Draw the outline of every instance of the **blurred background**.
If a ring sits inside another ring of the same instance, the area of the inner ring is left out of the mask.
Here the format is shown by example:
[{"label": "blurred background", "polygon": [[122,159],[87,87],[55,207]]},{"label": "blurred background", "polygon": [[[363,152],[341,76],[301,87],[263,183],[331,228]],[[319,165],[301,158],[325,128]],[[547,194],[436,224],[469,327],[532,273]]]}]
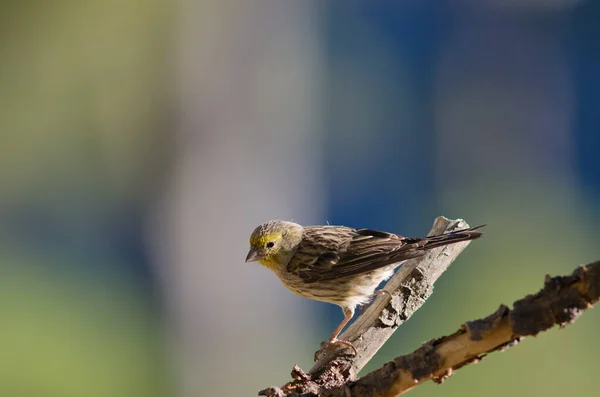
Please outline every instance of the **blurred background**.
[{"label": "blurred background", "polygon": [[[337,224],[386,230],[410,236],[425,235],[438,215],[488,224],[485,237],[471,245],[437,283],[432,297],[390,340],[363,373],[416,348],[424,341],[455,331],[464,321],[476,319],[541,288],[545,275],[569,274],[576,266],[600,259],[597,230],[600,214],[600,2],[590,0],[502,1],[238,1],[95,0],[82,2],[3,1],[0,10],[0,395],[46,397],[255,395],[258,389],[285,383],[294,364],[310,369],[313,353],[343,316],[337,307],[292,296],[264,267],[244,263],[250,233],[256,225],[270,219],[292,219],[303,224]],[[580,395],[595,395],[600,315],[589,310],[573,326],[553,330],[456,373],[444,385],[424,384],[410,395],[561,396],[574,390]]]}]

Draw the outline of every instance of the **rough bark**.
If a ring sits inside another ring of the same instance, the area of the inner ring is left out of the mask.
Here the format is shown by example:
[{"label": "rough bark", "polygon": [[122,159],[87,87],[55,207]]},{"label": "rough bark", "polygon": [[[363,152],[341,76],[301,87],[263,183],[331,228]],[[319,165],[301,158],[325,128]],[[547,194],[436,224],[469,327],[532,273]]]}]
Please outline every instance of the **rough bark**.
[{"label": "rough bark", "polygon": [[[386,295],[379,297],[342,336],[353,343],[359,352],[357,356],[340,354],[340,350],[321,354],[312,369],[307,374],[297,367],[292,370],[293,381],[280,388],[274,387],[263,390],[258,394],[267,396],[376,397],[396,396],[428,380],[440,383],[460,368],[483,359],[488,353],[514,346],[526,336],[535,335],[556,325],[563,326],[573,322],[584,310],[590,307],[600,299],[600,261],[576,269],[572,275],[551,278],[547,275],[543,290],[515,302],[512,310],[504,305],[487,317],[465,323],[455,333],[429,341],[410,354],[397,357],[382,367],[354,381],[354,376],[369,360],[399,325],[408,319],[424,302],[431,293],[434,282],[467,244],[461,243],[435,250],[426,257],[410,261],[386,284],[386,290],[394,291],[391,298]],[[451,221],[439,217],[431,232],[436,234],[441,226],[447,231],[467,227],[464,221]],[[394,290],[390,286],[391,282],[400,287]]]}]

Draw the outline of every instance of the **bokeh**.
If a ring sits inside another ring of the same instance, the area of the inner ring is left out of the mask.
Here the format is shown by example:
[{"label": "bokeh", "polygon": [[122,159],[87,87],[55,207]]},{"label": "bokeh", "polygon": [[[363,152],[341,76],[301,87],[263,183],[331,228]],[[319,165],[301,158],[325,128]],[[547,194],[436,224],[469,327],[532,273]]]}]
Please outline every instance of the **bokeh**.
[{"label": "bokeh", "polygon": [[[518,1],[237,1],[93,0],[85,2],[1,2],[0,12],[0,396],[75,397],[254,395],[259,389],[287,382],[293,364],[309,369],[314,351],[343,317],[338,307],[302,299],[288,292],[266,268],[244,262],[250,231],[267,219],[294,220],[303,224],[329,223],[391,231],[414,237],[427,233],[435,217],[463,218],[472,225],[488,223],[485,237],[473,243],[438,281],[432,298],[389,340],[364,373],[432,338],[453,332],[465,321],[478,318],[541,288],[545,275],[569,274],[576,266],[600,259],[597,229],[600,216],[600,2],[590,0]],[[600,317],[593,309],[565,329],[554,329],[460,371],[440,386],[429,383],[410,391],[413,396],[595,395]]]}]

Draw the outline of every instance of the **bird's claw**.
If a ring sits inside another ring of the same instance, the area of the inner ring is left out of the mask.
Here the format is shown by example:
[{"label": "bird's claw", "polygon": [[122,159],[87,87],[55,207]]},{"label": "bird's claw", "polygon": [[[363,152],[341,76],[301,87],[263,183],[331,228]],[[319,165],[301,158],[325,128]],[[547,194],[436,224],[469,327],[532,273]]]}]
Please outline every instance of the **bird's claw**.
[{"label": "bird's claw", "polygon": [[335,340],[329,342],[329,345],[342,345],[353,350],[354,354],[354,356],[358,356],[358,352],[355,346],[349,342],[341,340]]},{"label": "bird's claw", "polygon": [[355,346],[351,343],[343,340],[336,339],[325,342],[321,342],[319,350],[316,351],[314,355],[314,361],[317,361],[321,355],[332,348],[332,346],[342,346],[350,349],[353,351],[353,355],[356,356],[359,354]]}]

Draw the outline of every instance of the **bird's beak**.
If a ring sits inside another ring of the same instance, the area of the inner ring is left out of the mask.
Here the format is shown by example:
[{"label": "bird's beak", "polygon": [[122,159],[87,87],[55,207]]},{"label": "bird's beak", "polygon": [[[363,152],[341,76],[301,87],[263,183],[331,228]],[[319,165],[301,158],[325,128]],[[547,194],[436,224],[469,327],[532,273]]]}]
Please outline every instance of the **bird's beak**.
[{"label": "bird's beak", "polygon": [[259,259],[259,255],[257,251],[253,248],[251,248],[247,255],[245,262],[247,262],[245,263],[257,261]]}]

